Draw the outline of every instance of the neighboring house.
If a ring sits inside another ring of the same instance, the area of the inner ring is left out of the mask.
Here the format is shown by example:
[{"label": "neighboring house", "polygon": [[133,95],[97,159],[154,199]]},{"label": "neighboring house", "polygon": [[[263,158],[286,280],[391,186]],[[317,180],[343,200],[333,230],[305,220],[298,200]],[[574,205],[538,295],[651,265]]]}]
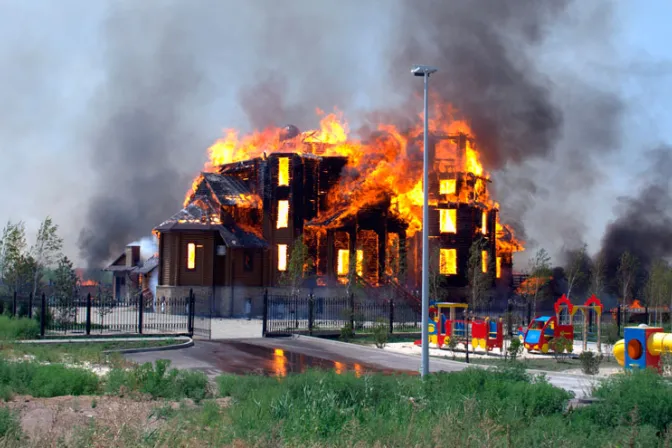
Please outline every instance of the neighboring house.
[{"label": "neighboring house", "polygon": [[140,245],[128,245],[123,253],[116,258],[105,270],[112,272],[113,276],[112,285],[112,293],[115,300],[120,301],[127,300],[134,291],[141,291],[146,304],[151,302],[155,307],[156,287],[158,280],[158,269],[159,260],[156,254],[146,260],[142,261],[141,256]]}]

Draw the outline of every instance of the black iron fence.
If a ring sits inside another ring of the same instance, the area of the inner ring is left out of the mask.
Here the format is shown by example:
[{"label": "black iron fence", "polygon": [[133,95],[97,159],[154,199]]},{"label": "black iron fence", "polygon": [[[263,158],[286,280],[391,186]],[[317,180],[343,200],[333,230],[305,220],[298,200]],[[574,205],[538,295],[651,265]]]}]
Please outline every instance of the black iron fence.
[{"label": "black iron fence", "polygon": [[355,332],[362,333],[371,333],[377,325],[386,325],[391,333],[420,332],[420,314],[413,309],[406,301],[396,301],[392,300],[378,301],[357,300],[354,296],[324,298],[311,295],[305,296],[273,296],[266,293],[264,298],[262,335],[313,334],[336,333],[348,326]]},{"label": "black iron fence", "polygon": [[35,298],[31,294],[27,296],[18,295],[0,296],[0,313],[9,316],[33,318],[40,322],[40,336],[87,336],[94,335],[151,334],[155,335],[174,334],[186,334],[193,335],[195,331],[202,337],[210,337],[210,305],[204,307],[203,303],[211,303],[210,299],[197,298],[191,291],[188,296],[171,298],[134,296],[104,299],[95,297],[90,294],[83,296],[64,296],[43,294]]}]

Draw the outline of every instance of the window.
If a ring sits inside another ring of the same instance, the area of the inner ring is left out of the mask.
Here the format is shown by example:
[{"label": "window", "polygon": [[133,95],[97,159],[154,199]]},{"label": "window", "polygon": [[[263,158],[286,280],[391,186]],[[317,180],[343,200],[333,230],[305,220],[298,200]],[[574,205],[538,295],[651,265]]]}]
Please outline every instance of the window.
[{"label": "window", "polygon": [[289,157],[282,157],[278,159],[278,186],[289,186]]},{"label": "window", "polygon": [[496,278],[501,278],[501,270],[502,258],[500,257],[496,257]]},{"label": "window", "polygon": [[487,235],[488,229],[487,223],[488,219],[488,215],[487,211],[483,211],[482,214],[482,219],[481,230],[482,234]]},{"label": "window", "polygon": [[364,257],[364,253],[362,249],[358,249],[357,251],[356,249],[356,274],[360,277],[364,276],[363,275]]},{"label": "window", "polygon": [[244,264],[243,262],[244,270],[245,272],[249,272],[253,271],[253,252],[249,250],[245,250],[243,255],[244,259]]},{"label": "window", "polygon": [[439,209],[440,215],[440,233],[456,233],[456,209]]},{"label": "window", "polygon": [[276,228],[279,229],[288,227],[289,211],[289,200],[280,200],[278,202],[277,223]]},{"label": "window", "polygon": [[457,249],[445,249],[441,248],[440,251],[440,274],[445,275],[453,275],[457,274]]},{"label": "window", "polygon": [[440,181],[439,190],[439,194],[445,195],[446,194],[455,194],[456,192],[456,179],[441,179]]},{"label": "window", "polygon": [[278,271],[283,272],[287,270],[288,245],[284,244],[278,244],[278,266],[277,264]]},{"label": "window", "polygon": [[349,257],[350,253],[349,250],[343,249],[339,249],[337,253],[337,276],[347,276],[349,271]]},{"label": "window", "polygon": [[190,270],[194,270],[196,267],[196,247],[195,243],[188,243],[187,246],[187,269]]},{"label": "window", "polygon": [[483,273],[487,273],[488,269],[488,252],[484,250],[485,251],[482,251],[481,261],[482,267],[482,271]]}]

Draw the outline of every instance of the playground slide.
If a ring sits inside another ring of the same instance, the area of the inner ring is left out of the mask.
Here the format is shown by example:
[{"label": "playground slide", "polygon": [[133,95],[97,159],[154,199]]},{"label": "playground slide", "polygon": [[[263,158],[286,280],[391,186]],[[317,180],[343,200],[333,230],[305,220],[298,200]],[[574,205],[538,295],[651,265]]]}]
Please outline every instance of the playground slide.
[{"label": "playground slide", "polygon": [[659,332],[650,335],[647,344],[647,348],[650,354],[654,356],[659,355],[665,352],[672,352],[672,333],[667,333]]},{"label": "playground slide", "polygon": [[613,354],[615,358],[620,366],[624,366],[625,358],[625,340],[621,339],[614,344],[613,349]]}]

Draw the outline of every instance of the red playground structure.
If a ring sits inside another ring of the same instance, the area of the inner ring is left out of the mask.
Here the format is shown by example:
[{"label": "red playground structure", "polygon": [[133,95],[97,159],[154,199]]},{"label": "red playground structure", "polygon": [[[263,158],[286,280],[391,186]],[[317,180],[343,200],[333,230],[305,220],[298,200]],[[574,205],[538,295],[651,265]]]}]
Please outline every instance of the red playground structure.
[{"label": "red playground structure", "polygon": [[501,353],[503,350],[503,343],[504,339],[503,334],[503,326],[501,318],[497,320],[493,320],[488,317],[484,319],[474,319],[471,326],[472,338],[472,347],[475,351],[478,348],[490,352],[495,348],[499,348]]}]

